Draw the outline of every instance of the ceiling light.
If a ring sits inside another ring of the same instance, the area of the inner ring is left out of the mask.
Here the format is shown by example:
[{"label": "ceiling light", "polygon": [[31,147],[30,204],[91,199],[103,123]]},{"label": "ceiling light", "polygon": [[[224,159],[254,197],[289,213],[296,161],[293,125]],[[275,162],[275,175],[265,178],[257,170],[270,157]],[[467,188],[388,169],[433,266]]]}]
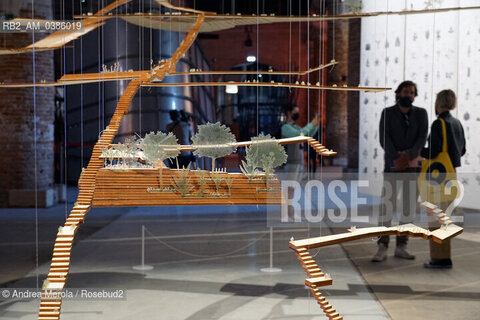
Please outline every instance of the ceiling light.
[{"label": "ceiling light", "polygon": [[[226,87],[225,92],[229,94],[237,94],[238,92],[238,86],[236,85],[226,85]],[[232,81],[231,81],[229,82],[234,82]]]}]

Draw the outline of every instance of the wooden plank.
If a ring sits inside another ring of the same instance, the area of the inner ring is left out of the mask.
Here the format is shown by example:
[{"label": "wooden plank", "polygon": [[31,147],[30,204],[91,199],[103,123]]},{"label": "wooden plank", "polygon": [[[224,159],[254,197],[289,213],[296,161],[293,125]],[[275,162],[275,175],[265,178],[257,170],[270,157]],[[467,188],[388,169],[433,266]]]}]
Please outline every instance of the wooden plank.
[{"label": "wooden plank", "polygon": [[431,232],[432,236],[432,239],[436,242],[441,244],[444,241],[452,238],[462,233],[463,232],[463,228],[453,224],[451,224],[445,227],[443,226]]},{"label": "wooden plank", "polygon": [[318,287],[323,286],[327,286],[332,285],[333,281],[330,277],[322,276],[324,277],[321,277],[309,278],[305,280],[305,285],[309,287],[315,286]]}]

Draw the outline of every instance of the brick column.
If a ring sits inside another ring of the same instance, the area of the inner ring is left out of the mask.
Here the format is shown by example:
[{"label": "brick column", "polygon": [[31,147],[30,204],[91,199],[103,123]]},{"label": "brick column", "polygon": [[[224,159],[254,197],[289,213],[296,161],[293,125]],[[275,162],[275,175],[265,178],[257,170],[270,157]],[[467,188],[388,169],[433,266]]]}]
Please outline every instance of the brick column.
[{"label": "brick column", "polygon": [[[326,127],[326,145],[330,148],[334,149],[339,154],[333,160],[333,164],[344,167],[348,166],[348,109],[347,105],[348,99],[348,93],[345,91],[337,91],[327,90],[326,99],[326,116],[327,120]],[[327,73],[327,82],[329,85],[336,84],[341,87],[342,85],[347,84],[348,70],[348,20],[339,20],[329,24],[329,33],[327,62],[334,58],[339,62],[332,71]]]},{"label": "brick column", "polygon": [[[54,160],[53,146],[54,136],[54,88],[38,88],[16,88],[12,89],[0,88],[0,144],[3,148],[0,158],[0,206],[19,206],[26,207],[35,205],[35,188],[37,188],[38,206],[47,206],[53,204]],[[53,51],[35,53],[35,60],[32,53],[2,56],[0,60],[0,82],[33,82],[34,71],[33,66],[35,61],[35,80],[39,82],[43,80],[54,81],[54,70]],[[38,40],[44,35],[38,33],[34,34],[0,34],[1,45],[5,47],[21,47],[31,44],[33,39]],[[34,18],[51,18],[52,12],[52,0],[35,0]],[[32,6],[31,1],[24,1],[18,17],[32,18]],[[4,13],[10,13],[8,7],[3,7]],[[36,106],[36,112],[34,115],[34,102]],[[38,180],[35,185],[35,174]]]},{"label": "brick column", "polygon": [[[359,96],[358,92],[335,91],[327,91],[326,106],[327,121],[326,128],[326,145],[338,152],[338,156],[333,159],[333,164],[342,167],[352,169],[358,168],[359,101]],[[360,20],[337,20],[334,22],[329,22],[328,29],[328,45],[327,62],[334,58],[339,62],[332,71],[327,73],[327,83],[331,84],[355,86],[359,85],[360,59]],[[328,0],[329,8],[333,10],[333,5],[338,4],[336,11],[330,10],[330,14],[334,13],[339,14],[344,13],[344,5]]]}]

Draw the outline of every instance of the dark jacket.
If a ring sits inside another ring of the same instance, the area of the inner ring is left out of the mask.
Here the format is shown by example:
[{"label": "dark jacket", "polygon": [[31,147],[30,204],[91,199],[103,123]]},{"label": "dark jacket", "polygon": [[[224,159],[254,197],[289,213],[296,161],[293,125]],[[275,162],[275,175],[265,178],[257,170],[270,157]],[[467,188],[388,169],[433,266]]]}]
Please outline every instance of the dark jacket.
[{"label": "dark jacket", "polygon": [[398,152],[403,151],[409,153],[411,159],[418,157],[421,150],[425,144],[428,132],[428,116],[425,109],[414,106],[413,105],[405,116],[398,105],[394,105],[383,110],[381,117],[379,129],[380,143],[385,152],[384,158],[385,160],[385,171],[391,171],[393,165],[393,161],[399,157]]},{"label": "dark jacket", "polygon": [[[446,124],[447,142],[448,153],[454,167],[458,167],[461,166],[461,162],[460,158],[466,153],[466,144],[463,127],[459,120],[454,117],[448,111],[438,115],[438,118],[444,119]],[[422,157],[429,159],[435,158],[442,150],[443,137],[441,121],[437,118],[432,124],[431,129],[431,133],[428,139],[429,145],[427,148],[423,148],[421,153]]]}]

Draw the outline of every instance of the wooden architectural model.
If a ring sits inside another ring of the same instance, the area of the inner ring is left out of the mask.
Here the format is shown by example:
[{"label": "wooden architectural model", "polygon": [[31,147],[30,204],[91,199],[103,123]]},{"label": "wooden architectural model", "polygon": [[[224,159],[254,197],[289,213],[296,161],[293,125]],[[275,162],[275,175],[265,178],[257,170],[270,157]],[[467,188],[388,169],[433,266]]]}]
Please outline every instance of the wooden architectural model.
[{"label": "wooden architectural model", "polygon": [[345,233],[331,235],[300,240],[290,241],[289,246],[295,253],[308,277],[305,281],[305,285],[309,287],[314,297],[327,317],[332,320],[339,320],[343,319],[336,310],[319,291],[319,287],[332,285],[332,279],[328,274],[324,274],[310,254],[308,250],[341,243],[365,238],[376,237],[387,235],[397,235],[415,237],[419,237],[427,240],[431,239],[438,243],[456,236],[462,232],[463,228],[453,224],[450,218],[440,209],[435,205],[424,201],[421,205],[440,223],[441,227],[433,231],[430,231],[412,224],[408,224],[391,227],[383,227],[357,228],[353,227]]},{"label": "wooden architectural model", "polygon": [[[257,72],[205,71],[176,72],[176,65],[195,40],[200,32],[208,32],[227,29],[242,25],[270,23],[355,18],[374,15],[359,14],[336,16],[292,17],[224,15],[173,6],[166,0],[156,0],[159,4],[175,11],[164,14],[131,14],[123,15],[111,14],[114,9],[133,0],[117,0],[93,15],[81,16],[84,26],[83,32],[56,32],[27,47],[12,49],[0,49],[0,54],[9,54],[56,49],[103,25],[107,19],[118,18],[141,26],[160,29],[168,26],[168,30],[187,32],[184,40],[171,57],[152,66],[151,70],[102,72],[98,73],[65,75],[56,82],[18,83],[2,83],[1,87],[61,86],[95,82],[126,80],[130,81],[120,98],[112,118],[95,145],[88,166],[83,170],[78,182],[79,190],[78,198],[63,227],[59,228],[54,247],[51,266],[43,287],[44,294],[41,299],[38,320],[55,320],[60,319],[61,295],[51,293],[61,292],[65,287],[70,267],[70,260],[73,241],[79,227],[92,207],[135,206],[237,204],[282,204],[282,197],[278,179],[269,173],[269,164],[264,174],[242,167],[242,173],[227,173],[221,169],[209,172],[200,170],[162,168],[162,164],[142,167],[116,166],[108,158],[118,161],[123,157],[110,151],[117,148],[112,142],[118,131],[123,118],[128,111],[132,100],[141,86],[224,86],[228,85],[285,87],[302,89],[368,91],[375,92],[390,90],[388,88],[354,87],[305,83],[253,82],[203,82],[163,83],[164,77],[178,75],[233,74],[245,74]],[[358,229],[350,229],[348,233],[289,242],[290,246],[296,253],[309,277],[305,282],[328,317],[337,320],[342,318],[320,293],[317,288],[332,284],[332,279],[322,272],[309,253],[309,249],[362,238],[390,234],[405,234],[441,242],[460,233],[463,229],[452,224],[446,215],[433,205],[425,203],[427,210],[437,216],[443,227],[432,232],[412,225]],[[322,156],[333,156],[335,152],[326,148],[313,138],[300,136],[286,139],[269,139],[276,144],[308,143]],[[302,75],[328,67],[338,62],[334,61],[309,70],[293,72],[272,71],[272,74]],[[225,148],[250,147],[262,141],[222,143],[214,147]],[[176,146],[169,151],[199,151],[203,146]],[[132,158],[141,163],[148,162],[146,155],[139,152]],[[385,12],[377,14],[403,14],[398,12]]]}]

